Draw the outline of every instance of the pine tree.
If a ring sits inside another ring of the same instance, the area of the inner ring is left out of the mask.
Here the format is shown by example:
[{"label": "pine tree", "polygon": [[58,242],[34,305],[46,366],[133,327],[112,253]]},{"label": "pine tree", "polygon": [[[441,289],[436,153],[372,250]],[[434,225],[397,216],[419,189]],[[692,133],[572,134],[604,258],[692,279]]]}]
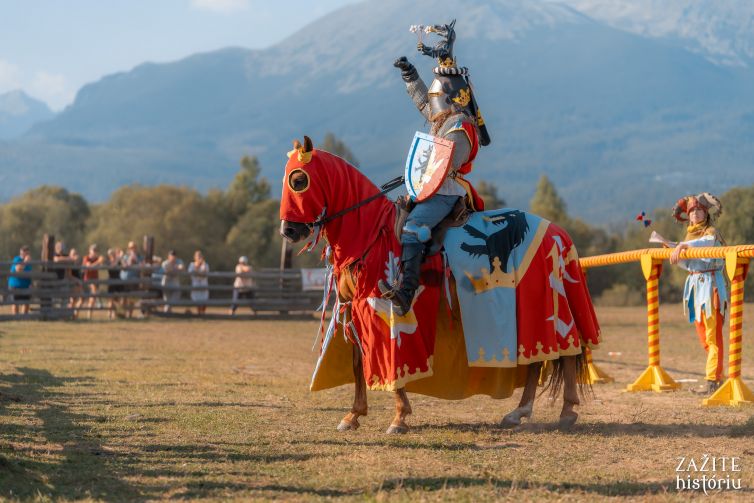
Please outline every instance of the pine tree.
[{"label": "pine tree", "polygon": [[569,221],[567,213],[566,204],[558,194],[554,186],[546,175],[542,175],[538,181],[536,191],[530,202],[530,208],[533,213],[548,220],[563,225]]},{"label": "pine tree", "polygon": [[477,192],[484,202],[485,208],[487,210],[492,210],[502,208],[506,206],[506,203],[504,199],[498,195],[498,188],[494,183],[483,181],[481,181],[475,185]]},{"label": "pine tree", "polygon": [[324,138],[323,142],[317,147],[320,149],[340,157],[348,162],[355,167],[359,167],[359,162],[345,143],[338,139],[336,137],[333,133],[327,133]]},{"label": "pine tree", "polygon": [[261,171],[261,167],[257,158],[252,156],[244,156],[240,161],[240,169],[230,184],[227,191],[226,196],[231,214],[237,217],[243,214],[249,205],[268,200],[270,197],[270,183],[264,178],[259,176]]}]

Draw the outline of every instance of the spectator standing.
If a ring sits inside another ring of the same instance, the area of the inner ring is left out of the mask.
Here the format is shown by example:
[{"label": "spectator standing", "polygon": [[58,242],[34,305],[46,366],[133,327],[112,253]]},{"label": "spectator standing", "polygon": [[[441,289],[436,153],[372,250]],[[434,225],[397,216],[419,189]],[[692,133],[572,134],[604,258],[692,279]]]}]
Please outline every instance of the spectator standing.
[{"label": "spectator standing", "polygon": [[184,265],[181,259],[178,258],[175,250],[170,250],[166,259],[162,264],[163,275],[161,282],[163,299],[165,303],[163,308],[165,313],[171,312],[171,303],[179,300],[181,295],[180,286],[180,274],[184,269]]},{"label": "spectator standing", "polygon": [[[139,284],[140,272],[138,268],[141,264],[142,258],[138,253],[138,249],[134,241],[130,241],[124,254],[121,262],[122,268],[120,275],[121,279],[125,281],[124,288],[125,291],[134,291],[139,289]],[[128,319],[132,317],[135,302],[134,298],[124,297],[123,304],[126,310]]]},{"label": "spectator standing", "polygon": [[67,262],[71,265],[66,270],[71,292],[69,303],[69,308],[73,309],[73,318],[76,319],[80,308],[83,301],[82,296],[83,287],[81,275],[81,269],[80,264],[81,258],[76,249],[72,248],[69,253]]},{"label": "spectator standing", "polygon": [[63,281],[66,275],[66,268],[61,265],[68,262],[69,260],[68,254],[66,253],[65,244],[63,241],[56,241],[54,248],[53,261],[57,265],[54,270],[58,280]]},{"label": "spectator standing", "polygon": [[[209,299],[208,281],[209,265],[205,260],[201,251],[197,250],[194,254],[194,259],[189,266],[188,271],[191,276],[191,281],[192,285],[191,296],[192,301],[200,303]],[[206,313],[206,305],[197,304],[197,312],[200,316]]]},{"label": "spectator standing", "polygon": [[[20,248],[19,255],[13,258],[10,270],[11,273],[20,274],[31,272],[32,267],[29,263],[31,259],[30,248],[25,245]],[[12,315],[18,315],[19,311],[23,314],[29,314],[29,302],[31,297],[28,291],[21,293],[12,293]],[[13,275],[8,278],[8,286],[9,290],[28,290],[31,286],[31,279]]]},{"label": "spectator standing", "polygon": [[116,310],[119,306],[119,299],[118,295],[124,291],[123,286],[120,282],[120,269],[123,252],[121,248],[111,248],[107,250],[108,278],[109,281],[107,291],[110,296],[108,306],[109,313],[108,315],[109,319],[113,319],[116,314]]},{"label": "spectator standing", "polygon": [[[237,301],[240,299],[251,300],[254,296],[253,286],[254,288],[253,280],[251,276],[252,268],[249,264],[248,257],[242,255],[239,259],[235,269],[236,275],[233,286],[233,301],[230,310],[230,316],[234,315],[237,308]],[[254,315],[254,308],[249,306],[250,309]]]},{"label": "spectator standing", "polygon": [[98,253],[98,248],[96,244],[91,244],[89,248],[88,254],[84,257],[82,262],[83,268],[82,278],[84,283],[84,289],[89,296],[87,300],[87,318],[91,319],[94,306],[97,299],[99,274],[97,267],[104,263],[104,257]]}]

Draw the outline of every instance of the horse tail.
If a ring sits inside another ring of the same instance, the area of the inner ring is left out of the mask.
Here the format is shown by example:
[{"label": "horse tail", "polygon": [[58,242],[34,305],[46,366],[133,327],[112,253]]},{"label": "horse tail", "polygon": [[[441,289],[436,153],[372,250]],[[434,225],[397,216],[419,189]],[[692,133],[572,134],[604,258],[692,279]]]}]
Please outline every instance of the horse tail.
[{"label": "horse tail", "polygon": [[[574,356],[575,360],[575,377],[579,396],[584,399],[593,398],[594,394],[592,386],[589,379],[588,364],[586,356],[582,346],[582,352]],[[540,395],[548,391],[550,399],[555,399],[559,397],[562,390],[565,378],[566,366],[561,355],[559,359],[549,361],[552,365],[552,371],[549,378],[541,391]]]}]

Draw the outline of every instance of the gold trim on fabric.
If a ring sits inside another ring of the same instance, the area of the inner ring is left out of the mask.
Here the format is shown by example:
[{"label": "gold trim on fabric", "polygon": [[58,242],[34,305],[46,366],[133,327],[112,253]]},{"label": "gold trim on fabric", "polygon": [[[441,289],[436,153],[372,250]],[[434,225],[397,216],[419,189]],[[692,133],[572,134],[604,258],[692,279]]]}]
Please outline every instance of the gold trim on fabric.
[{"label": "gold trim on fabric", "polygon": [[395,391],[404,387],[407,383],[432,376],[433,372],[432,366],[433,362],[433,356],[430,356],[427,361],[427,371],[422,371],[417,367],[412,374],[405,364],[403,368],[397,368],[396,373],[400,375],[393,381],[382,384],[380,384],[378,375],[372,375],[371,382],[367,382],[369,390],[384,391]]},{"label": "gold trim on fabric", "polygon": [[466,192],[466,199],[468,205],[472,211],[478,211],[475,206],[470,187],[471,187],[470,182],[466,181],[460,173],[457,173],[455,179],[462,187]]},{"label": "gold trim on fabric", "polygon": [[538,351],[536,355],[527,358],[520,354],[518,356],[518,365],[528,365],[528,364],[546,361],[556,360],[563,356],[572,356],[581,354],[582,350],[582,346],[576,346],[570,345],[565,349],[557,349],[557,351],[551,349],[548,352]]},{"label": "gold trim on fabric", "polygon": [[507,368],[515,368],[518,363],[510,358],[510,352],[507,348],[503,348],[503,359],[499,359],[496,354],[493,359],[490,360],[484,359],[485,353],[484,349],[480,346],[479,351],[479,358],[475,361],[468,363],[469,367]]},{"label": "gold trim on fabric", "polygon": [[351,266],[348,266],[343,268],[337,278],[338,292],[341,301],[347,302],[352,300],[356,289],[356,285]]},{"label": "gold trim on fabric", "polygon": [[[302,169],[298,168],[293,170],[289,174],[287,178],[287,184],[289,189],[293,192],[299,194],[306,192],[311,186],[311,181],[309,176],[307,172]],[[293,187],[292,180],[291,181],[293,175],[300,172],[304,174],[306,178],[307,184],[305,188],[300,190],[297,190]]]}]

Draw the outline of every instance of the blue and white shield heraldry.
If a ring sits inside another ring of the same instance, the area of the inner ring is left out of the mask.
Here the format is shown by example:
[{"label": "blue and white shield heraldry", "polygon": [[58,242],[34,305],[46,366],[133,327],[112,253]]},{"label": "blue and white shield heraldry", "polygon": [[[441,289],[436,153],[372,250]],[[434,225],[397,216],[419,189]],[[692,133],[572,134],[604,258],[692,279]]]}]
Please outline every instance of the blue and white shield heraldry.
[{"label": "blue and white shield heraldry", "polygon": [[420,132],[416,132],[410,147],[406,163],[405,180],[408,193],[415,201],[420,202],[426,200],[437,192],[445,180],[451,165],[454,147],[454,142]]}]

